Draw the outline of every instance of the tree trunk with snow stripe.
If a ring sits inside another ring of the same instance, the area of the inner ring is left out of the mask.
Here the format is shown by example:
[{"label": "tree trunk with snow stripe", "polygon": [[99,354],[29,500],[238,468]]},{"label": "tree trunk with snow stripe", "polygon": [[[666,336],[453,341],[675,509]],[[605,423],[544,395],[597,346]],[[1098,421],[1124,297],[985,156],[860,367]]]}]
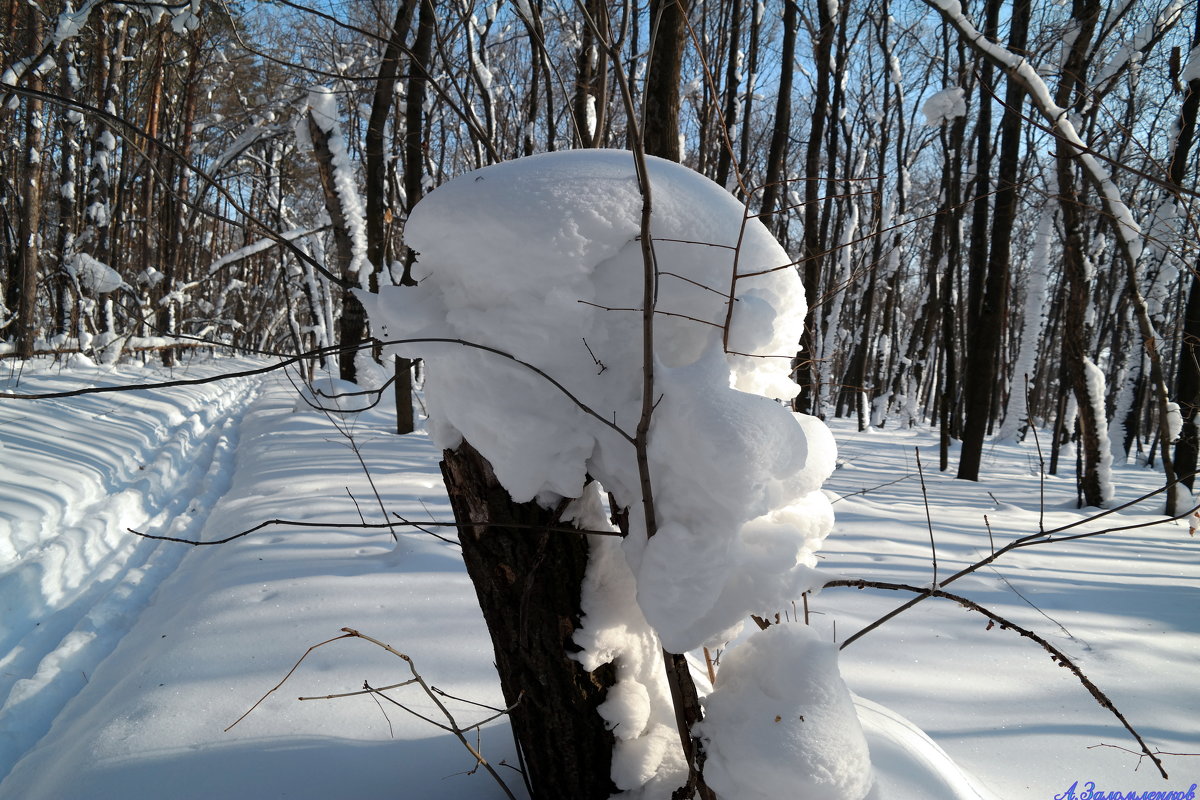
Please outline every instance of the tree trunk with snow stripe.
[{"label": "tree trunk with snow stripe", "polygon": [[609,778],[614,737],[597,710],[615,681],[616,667],[610,662],[589,673],[570,655],[581,650],[572,639],[581,619],[580,593],[588,558],[587,536],[548,528],[563,526],[556,512],[544,509],[535,501],[516,504],[498,481],[489,462],[465,441],[458,449],[443,451],[442,471],[459,532],[463,556],[492,639],[498,672],[533,800],[604,800],[617,791]]}]

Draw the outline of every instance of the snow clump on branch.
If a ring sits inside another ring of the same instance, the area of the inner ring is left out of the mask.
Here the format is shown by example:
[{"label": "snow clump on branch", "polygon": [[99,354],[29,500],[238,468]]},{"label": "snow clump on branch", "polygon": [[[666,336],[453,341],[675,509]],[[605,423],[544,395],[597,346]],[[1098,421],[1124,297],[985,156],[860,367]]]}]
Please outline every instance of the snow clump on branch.
[{"label": "snow clump on branch", "polygon": [[930,96],[924,103],[921,110],[925,117],[926,124],[932,126],[939,126],[955,118],[965,116],[967,112],[963,88],[957,87],[951,87],[942,90]]}]

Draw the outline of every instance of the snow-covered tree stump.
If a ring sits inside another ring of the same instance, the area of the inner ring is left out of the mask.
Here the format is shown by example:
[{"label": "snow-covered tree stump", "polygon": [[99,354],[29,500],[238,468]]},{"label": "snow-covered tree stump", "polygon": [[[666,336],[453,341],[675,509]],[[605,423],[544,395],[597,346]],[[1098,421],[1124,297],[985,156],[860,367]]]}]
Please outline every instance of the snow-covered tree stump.
[{"label": "snow-covered tree stump", "polygon": [[609,778],[614,737],[596,710],[615,681],[616,668],[611,662],[589,672],[569,655],[580,650],[572,639],[581,622],[580,597],[588,556],[586,535],[563,531],[557,510],[546,510],[536,502],[515,503],[496,477],[490,464],[466,441],[456,449],[444,451],[441,467],[458,528],[463,555],[493,642],[497,668],[533,798],[605,799],[616,791]]}]

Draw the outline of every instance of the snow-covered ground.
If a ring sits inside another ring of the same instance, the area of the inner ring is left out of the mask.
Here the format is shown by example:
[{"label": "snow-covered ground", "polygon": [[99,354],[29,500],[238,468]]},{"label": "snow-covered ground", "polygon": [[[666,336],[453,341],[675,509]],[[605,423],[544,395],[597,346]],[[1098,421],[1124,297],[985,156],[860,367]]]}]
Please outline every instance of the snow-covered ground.
[{"label": "snow-covered ground", "polygon": [[[380,505],[411,520],[449,519],[435,452],[425,435],[395,436],[390,400],[359,414],[325,413],[305,404],[282,372],[203,385],[37,401],[0,401],[0,798],[492,798],[504,795],[453,736],[368,696],[301,702],[296,699],[395,683],[409,678],[405,663],[364,641],[338,641],[313,652],[282,687],[229,732],[223,731],[283,678],[307,648],[352,626],[410,655],[427,681],[459,698],[497,706],[501,701],[488,639],[455,545],[414,529],[348,529],[275,525],[219,546],[198,548],[137,538],[125,528],[211,542],[275,518],[301,522],[383,523]],[[1200,779],[1200,757],[1164,756],[1169,782],[1122,748],[1137,749],[1117,721],[1039,647],[948,601],[928,600],[842,650],[841,672],[856,693],[879,781],[875,798],[1049,798],[1090,781],[1107,791],[1186,789]],[[1163,525],[1015,552],[951,587],[1019,624],[1035,629],[1073,658],[1156,749],[1173,753],[1200,753],[1200,689],[1193,675],[1200,652],[1200,547],[1182,524]],[[839,467],[827,485],[838,520],[822,554],[824,568],[848,576],[922,585],[932,580],[930,539],[914,448],[920,448],[940,577],[978,559],[994,546],[1038,530],[1040,507],[1048,528],[1078,519],[1070,475],[1045,479],[1045,503],[1040,502],[1038,457],[1032,444],[995,446],[985,456],[983,483],[963,483],[936,472],[936,438],[925,429],[860,432],[838,420]],[[6,361],[0,391],[38,392],[209,375],[260,366],[261,362],[225,358],[173,370],[28,364],[17,383]],[[840,641],[905,599],[892,593],[836,588],[810,600],[810,620],[821,637]],[[511,737],[502,720],[482,730],[482,752],[493,762],[516,762]],[[1118,503],[1153,488],[1158,473],[1128,466],[1115,469]],[[1087,530],[1151,520],[1161,503],[1157,499],[1082,526]],[[435,705],[412,685],[393,693],[413,709],[437,717]],[[444,700],[462,727],[492,713],[459,701]],[[973,789],[911,726],[924,730],[981,788]],[[521,797],[518,773],[501,765],[500,772]]]}]

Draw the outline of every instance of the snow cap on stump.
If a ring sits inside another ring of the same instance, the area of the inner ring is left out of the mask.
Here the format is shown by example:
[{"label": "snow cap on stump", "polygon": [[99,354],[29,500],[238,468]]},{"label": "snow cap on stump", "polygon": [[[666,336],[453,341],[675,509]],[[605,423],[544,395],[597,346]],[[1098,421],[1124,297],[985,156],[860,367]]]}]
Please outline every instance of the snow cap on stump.
[{"label": "snow cap on stump", "polygon": [[750,613],[772,613],[821,583],[811,569],[814,553],[832,525],[831,507],[819,488],[832,469],[834,446],[826,429],[816,420],[800,421],[778,401],[798,393],[790,371],[806,313],[802,282],[789,255],[735,197],[705,177],[671,161],[647,159],[653,198],[651,229],[657,268],[653,348],[655,408],[646,447],[655,496],[657,533],[651,538],[641,512],[641,485],[631,437],[642,413],[644,264],[641,237],[643,198],[631,152],[578,149],[503,162],[456,178],[434,190],[415,207],[405,227],[405,242],[419,254],[413,270],[418,287],[388,287],[377,295],[360,293],[375,335],[384,340],[424,339],[394,346],[393,353],[427,360],[426,396],[434,442],[447,449],[466,439],[490,462],[499,480],[516,502],[536,499],[547,507],[580,495],[589,475],[632,512],[623,551],[636,576],[638,604],[666,648],[677,653],[729,640]]}]

